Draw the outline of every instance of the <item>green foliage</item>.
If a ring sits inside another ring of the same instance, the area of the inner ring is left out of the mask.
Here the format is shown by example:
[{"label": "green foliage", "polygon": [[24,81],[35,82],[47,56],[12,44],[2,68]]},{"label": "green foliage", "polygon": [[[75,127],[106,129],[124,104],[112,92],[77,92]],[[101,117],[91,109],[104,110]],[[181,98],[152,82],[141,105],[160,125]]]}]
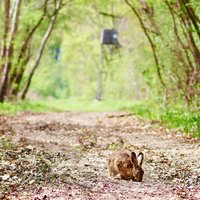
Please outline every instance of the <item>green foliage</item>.
[{"label": "green foliage", "polygon": [[164,125],[169,128],[174,128],[179,130],[194,137],[200,137],[200,112],[195,112],[189,111],[187,107],[173,105],[165,107],[164,108],[154,102],[140,102],[135,104],[134,104],[129,107],[125,107],[122,109],[126,109],[130,111],[134,114],[140,116],[145,119],[150,120],[156,121],[161,124]]},{"label": "green foliage", "polygon": [[[113,4],[113,8],[110,2],[96,1],[92,3],[88,1],[86,6],[83,0],[77,3],[83,3],[82,7],[75,3],[70,7],[63,9],[62,14],[57,23],[57,29],[53,32],[51,41],[41,62],[41,64],[33,80],[32,86],[32,90],[40,96],[50,96],[58,98],[65,98],[72,97],[94,99],[96,91],[97,74],[97,70],[100,64],[100,34],[103,28],[113,28],[110,17],[105,17],[97,12],[101,11],[111,13],[113,9],[116,15],[121,16],[127,12],[127,7],[119,2]],[[123,47],[111,54],[109,47],[104,46],[104,53],[103,58],[104,62],[103,77],[103,99],[114,99],[112,98],[122,99],[143,98],[149,91],[149,86],[153,87],[157,85],[155,71],[153,64],[151,51],[144,35],[139,28],[134,28],[139,22],[132,23],[132,18],[126,22],[129,28],[125,28],[121,21],[117,21],[119,34],[119,40]],[[59,47],[61,52],[59,60],[55,60],[51,50],[55,49],[55,47]],[[141,57],[146,57],[146,62],[144,63]],[[61,20],[64,17],[67,21],[67,23]],[[141,74],[141,71],[145,73],[144,78]],[[151,92],[154,92],[151,87]]]},{"label": "green foliage", "polygon": [[38,112],[45,112],[55,109],[51,107],[49,107],[46,103],[46,105],[39,102],[29,101],[23,101],[19,102],[14,102],[16,103],[8,102],[0,103],[0,114],[17,114],[15,113],[25,111]]},{"label": "green foliage", "polygon": [[161,121],[165,123],[171,128],[180,128],[183,132],[188,133],[195,137],[200,137],[200,113],[183,112],[184,111],[178,110],[166,110],[160,117]]},{"label": "green foliage", "polygon": [[126,102],[126,105],[130,105],[133,103],[131,102],[119,101],[115,102],[114,100],[102,101],[98,102],[93,100],[72,98],[66,99],[58,99],[48,98],[50,99],[46,99],[34,101],[29,101],[9,102],[5,102],[0,104],[0,114],[15,114],[18,112],[30,111],[31,112],[39,112],[60,111],[83,111],[87,112],[98,111],[116,111],[121,109]]},{"label": "green foliage", "polygon": [[9,150],[7,149],[12,149],[13,147],[13,145],[6,139],[0,137],[0,149]]}]

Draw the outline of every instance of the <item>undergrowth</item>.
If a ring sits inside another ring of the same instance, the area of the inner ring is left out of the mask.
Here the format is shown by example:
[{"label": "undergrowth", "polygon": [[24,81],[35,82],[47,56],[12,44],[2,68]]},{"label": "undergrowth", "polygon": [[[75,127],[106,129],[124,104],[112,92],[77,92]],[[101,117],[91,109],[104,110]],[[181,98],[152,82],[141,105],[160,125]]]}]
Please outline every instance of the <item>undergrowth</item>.
[{"label": "undergrowth", "polygon": [[37,102],[25,101],[21,101],[19,102],[8,102],[0,103],[0,114],[5,114],[9,115],[16,114],[18,112],[44,112],[56,110],[54,107],[48,106],[49,105],[42,102]]},{"label": "undergrowth", "polygon": [[148,120],[155,120],[169,128],[175,128],[193,137],[197,137],[200,138],[200,112],[196,112],[188,111],[190,110],[186,107],[182,106],[177,106],[173,105],[164,107],[150,103],[144,102],[146,103],[136,103],[129,107],[127,107],[121,108],[129,111],[133,114],[141,117]]}]

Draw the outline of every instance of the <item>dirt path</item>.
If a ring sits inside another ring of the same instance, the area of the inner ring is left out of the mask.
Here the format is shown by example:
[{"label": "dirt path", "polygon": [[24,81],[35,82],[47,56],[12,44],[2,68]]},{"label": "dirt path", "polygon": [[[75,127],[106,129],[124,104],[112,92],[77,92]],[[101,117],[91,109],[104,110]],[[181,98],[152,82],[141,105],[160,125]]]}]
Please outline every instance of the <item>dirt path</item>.
[{"label": "dirt path", "polygon": [[[135,117],[131,116],[126,113],[115,112],[111,113],[88,113],[66,112],[64,113],[53,113],[39,114],[25,113],[17,115],[13,117],[0,116],[0,138],[3,142],[0,148],[0,199],[33,199],[37,200],[52,199],[119,199],[164,199],[188,199],[195,200],[200,199],[200,141],[192,139],[191,140],[184,138],[179,134],[174,134],[161,128],[155,128],[155,125],[145,123]],[[143,182],[141,183],[116,179],[112,180],[108,178],[107,163],[107,159],[113,150],[122,148],[137,152],[142,151],[145,155],[145,160],[143,166],[145,172]],[[9,142],[4,138],[10,138]],[[17,144],[17,147],[9,144]]]}]

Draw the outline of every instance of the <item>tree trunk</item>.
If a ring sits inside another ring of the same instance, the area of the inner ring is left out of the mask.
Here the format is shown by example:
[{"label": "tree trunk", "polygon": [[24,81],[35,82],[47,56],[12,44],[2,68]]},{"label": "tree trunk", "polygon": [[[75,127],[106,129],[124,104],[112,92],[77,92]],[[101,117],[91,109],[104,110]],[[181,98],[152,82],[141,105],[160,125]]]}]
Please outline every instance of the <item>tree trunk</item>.
[{"label": "tree trunk", "polygon": [[[0,101],[3,102],[5,97],[7,93],[7,89],[9,88],[8,81],[9,72],[11,68],[12,63],[11,63],[13,52],[14,41],[16,32],[17,31],[18,19],[20,8],[21,0],[16,0],[15,3],[12,18],[12,23],[10,29],[10,31],[7,43],[5,55],[5,64],[3,67],[3,69],[1,78],[1,82],[0,87],[1,85],[0,92]],[[6,4],[10,3],[6,1],[5,4],[6,8],[7,8]]]},{"label": "tree trunk", "polygon": [[158,55],[157,57],[156,47],[151,38],[145,26],[141,17],[135,8],[129,1],[130,0],[124,0],[126,3],[132,10],[138,19],[141,26],[149,42],[152,49],[153,54],[156,66],[158,76],[161,83],[164,88],[165,86],[165,84],[162,77],[160,68],[159,64]]},{"label": "tree trunk", "polygon": [[194,10],[193,9],[189,4],[190,4],[190,0],[179,0],[180,4],[181,2],[183,6],[184,4],[184,7],[188,16],[190,19],[195,29],[199,39],[200,39],[200,30],[199,23],[200,25],[200,20],[197,15],[196,15]]},{"label": "tree trunk", "polygon": [[11,75],[11,77],[10,84],[15,86],[12,89],[11,87],[11,91],[10,95],[16,97],[18,94],[21,81],[27,64],[30,58],[30,48],[29,46],[32,38],[37,29],[39,28],[43,21],[47,11],[47,6],[48,0],[45,0],[44,4],[44,8],[43,13],[39,20],[38,21],[28,34],[23,43],[21,47],[20,52],[18,57],[16,66],[13,71]]},{"label": "tree trunk", "polygon": [[98,69],[97,76],[97,81],[96,96],[96,100],[99,101],[102,99],[102,82],[103,70],[102,72],[103,64],[103,45],[101,45],[100,50],[100,57]]},{"label": "tree trunk", "polygon": [[[1,64],[0,62],[0,76],[2,73],[3,69],[5,62],[4,64],[5,60],[6,52],[6,47],[7,37],[9,29],[9,22],[10,18],[9,16],[10,4],[10,0],[4,0],[5,11],[4,18],[4,31],[2,40],[1,44],[0,57]],[[1,84],[0,86],[1,88]]]},{"label": "tree trunk", "polygon": [[62,0],[60,0],[58,3],[58,4],[52,17],[51,16],[51,20],[47,30],[40,45],[34,64],[30,73],[28,79],[24,88],[22,92],[21,99],[25,99],[27,93],[31,83],[33,75],[34,75],[35,71],[37,68],[41,59],[42,55],[44,51],[44,49],[48,39],[50,36],[54,26],[57,16],[62,4]]}]

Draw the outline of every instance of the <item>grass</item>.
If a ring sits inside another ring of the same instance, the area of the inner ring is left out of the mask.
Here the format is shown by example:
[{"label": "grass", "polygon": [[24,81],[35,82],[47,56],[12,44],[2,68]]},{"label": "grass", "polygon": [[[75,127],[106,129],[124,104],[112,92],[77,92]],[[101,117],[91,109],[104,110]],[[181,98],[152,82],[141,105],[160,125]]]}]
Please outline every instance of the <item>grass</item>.
[{"label": "grass", "polygon": [[125,107],[124,109],[128,110],[132,113],[145,119],[150,120],[155,120],[159,122],[163,125],[169,128],[175,128],[193,137],[197,137],[200,138],[200,112],[193,112],[189,111],[187,107],[171,105],[171,106],[168,105],[167,107],[163,108],[158,105],[155,105],[155,103],[144,102],[142,103],[136,103],[129,107]]},{"label": "grass", "polygon": [[35,112],[46,112],[52,110],[53,110],[53,108],[49,106],[39,102],[35,102],[23,101],[21,102],[8,102],[0,103],[0,114],[5,114],[9,115],[16,114],[18,112],[26,111]]},{"label": "grass", "polygon": [[95,101],[90,101],[83,99],[80,100],[72,98],[65,100],[57,100],[53,99],[36,101],[11,102],[7,102],[0,104],[0,114],[8,114],[12,115],[18,112],[27,111],[34,112],[65,111],[80,111],[85,112],[98,111],[102,112],[103,111],[116,111],[120,110],[123,111],[127,111],[133,114],[141,117],[147,120],[155,120],[165,126],[169,128],[175,128],[179,130],[195,137],[200,137],[200,112],[189,112],[187,107],[179,106],[174,105],[163,108],[159,106],[159,104],[152,103],[148,102],[140,102],[114,101],[115,100],[97,102]]},{"label": "grass", "polygon": [[71,98],[69,99],[48,99],[36,101],[26,101],[12,102],[8,102],[0,103],[0,114],[6,114],[10,115],[14,114],[18,112],[27,111],[34,112],[38,112],[61,111],[76,111],[87,112],[91,112],[100,111],[98,112],[107,111],[115,111],[119,110],[125,105],[132,105],[132,102],[128,102],[120,101],[116,102],[112,101],[101,101],[99,102],[95,101],[91,101],[84,99]]}]

